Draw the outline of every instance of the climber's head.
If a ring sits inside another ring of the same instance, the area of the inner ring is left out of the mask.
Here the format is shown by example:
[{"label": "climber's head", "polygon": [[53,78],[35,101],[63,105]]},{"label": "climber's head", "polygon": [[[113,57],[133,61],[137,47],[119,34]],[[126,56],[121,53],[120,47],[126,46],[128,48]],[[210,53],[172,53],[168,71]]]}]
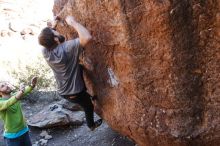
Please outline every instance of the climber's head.
[{"label": "climber's head", "polygon": [[52,49],[58,45],[59,44],[64,42],[65,41],[65,37],[61,35],[56,31],[49,27],[45,27],[47,28],[44,28],[41,32],[38,37],[38,40],[39,44],[43,46],[48,49]]}]

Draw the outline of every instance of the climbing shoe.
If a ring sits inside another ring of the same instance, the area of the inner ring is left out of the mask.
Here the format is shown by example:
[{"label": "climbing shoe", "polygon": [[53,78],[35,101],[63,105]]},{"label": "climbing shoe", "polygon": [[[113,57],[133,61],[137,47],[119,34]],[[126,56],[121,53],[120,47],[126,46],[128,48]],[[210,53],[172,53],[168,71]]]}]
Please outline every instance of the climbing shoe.
[{"label": "climbing shoe", "polygon": [[95,121],[94,126],[90,127],[90,130],[93,131],[102,124],[102,119],[98,119],[100,120]]}]

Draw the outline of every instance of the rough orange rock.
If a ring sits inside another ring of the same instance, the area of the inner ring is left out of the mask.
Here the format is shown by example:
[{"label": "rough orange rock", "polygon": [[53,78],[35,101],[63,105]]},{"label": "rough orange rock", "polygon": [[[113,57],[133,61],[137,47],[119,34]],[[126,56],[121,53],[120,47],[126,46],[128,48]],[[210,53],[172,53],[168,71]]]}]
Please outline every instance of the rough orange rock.
[{"label": "rough orange rock", "polygon": [[[96,1],[92,0],[56,0],[54,7],[54,15],[58,14],[63,18],[68,15],[72,15],[89,29],[94,39],[92,43],[85,49],[84,64],[90,72],[90,75],[98,95],[98,100],[96,107],[100,114],[112,128],[125,135],[128,136],[141,146],[186,146],[190,145],[209,146],[216,146],[220,145],[220,41],[220,0],[100,0]],[[64,23],[59,23],[58,30],[69,38],[74,34],[74,30],[69,27]]]}]

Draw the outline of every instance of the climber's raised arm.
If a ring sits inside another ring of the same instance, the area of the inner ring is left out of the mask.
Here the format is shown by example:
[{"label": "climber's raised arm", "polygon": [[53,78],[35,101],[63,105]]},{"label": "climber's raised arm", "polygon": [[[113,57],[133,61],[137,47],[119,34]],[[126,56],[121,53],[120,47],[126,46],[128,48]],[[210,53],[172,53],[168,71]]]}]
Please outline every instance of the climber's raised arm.
[{"label": "climber's raised arm", "polygon": [[80,44],[82,47],[85,47],[92,38],[91,34],[90,33],[84,26],[77,22],[73,16],[67,16],[65,20],[66,21],[68,25],[72,26],[77,32],[79,36]]}]

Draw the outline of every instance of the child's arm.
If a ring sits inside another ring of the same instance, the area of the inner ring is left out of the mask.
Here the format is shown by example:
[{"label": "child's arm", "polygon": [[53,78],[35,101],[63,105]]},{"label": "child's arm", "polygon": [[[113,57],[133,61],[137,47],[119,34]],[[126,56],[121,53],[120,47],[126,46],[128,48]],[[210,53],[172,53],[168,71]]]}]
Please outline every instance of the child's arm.
[{"label": "child's arm", "polygon": [[27,96],[33,89],[33,87],[31,86],[26,86],[23,92],[23,95],[21,96]]},{"label": "child's arm", "polygon": [[22,88],[23,93],[22,96],[25,96],[29,94],[33,89],[36,85],[37,81],[37,77],[33,77],[35,78],[32,78],[31,83],[31,85],[27,86],[23,89]]},{"label": "child's arm", "polygon": [[21,97],[23,93],[20,91],[14,96],[13,96],[7,100],[3,101],[0,102],[0,111],[4,110],[16,103],[20,97]]},{"label": "child's arm", "polygon": [[0,101],[0,111],[4,110],[16,103],[20,98],[21,100],[21,97],[25,96],[31,92],[36,85],[37,81],[37,77],[34,77],[31,81],[31,85],[26,87],[26,88],[22,90],[21,88],[20,91],[19,91],[13,96],[7,100],[3,101]]}]

